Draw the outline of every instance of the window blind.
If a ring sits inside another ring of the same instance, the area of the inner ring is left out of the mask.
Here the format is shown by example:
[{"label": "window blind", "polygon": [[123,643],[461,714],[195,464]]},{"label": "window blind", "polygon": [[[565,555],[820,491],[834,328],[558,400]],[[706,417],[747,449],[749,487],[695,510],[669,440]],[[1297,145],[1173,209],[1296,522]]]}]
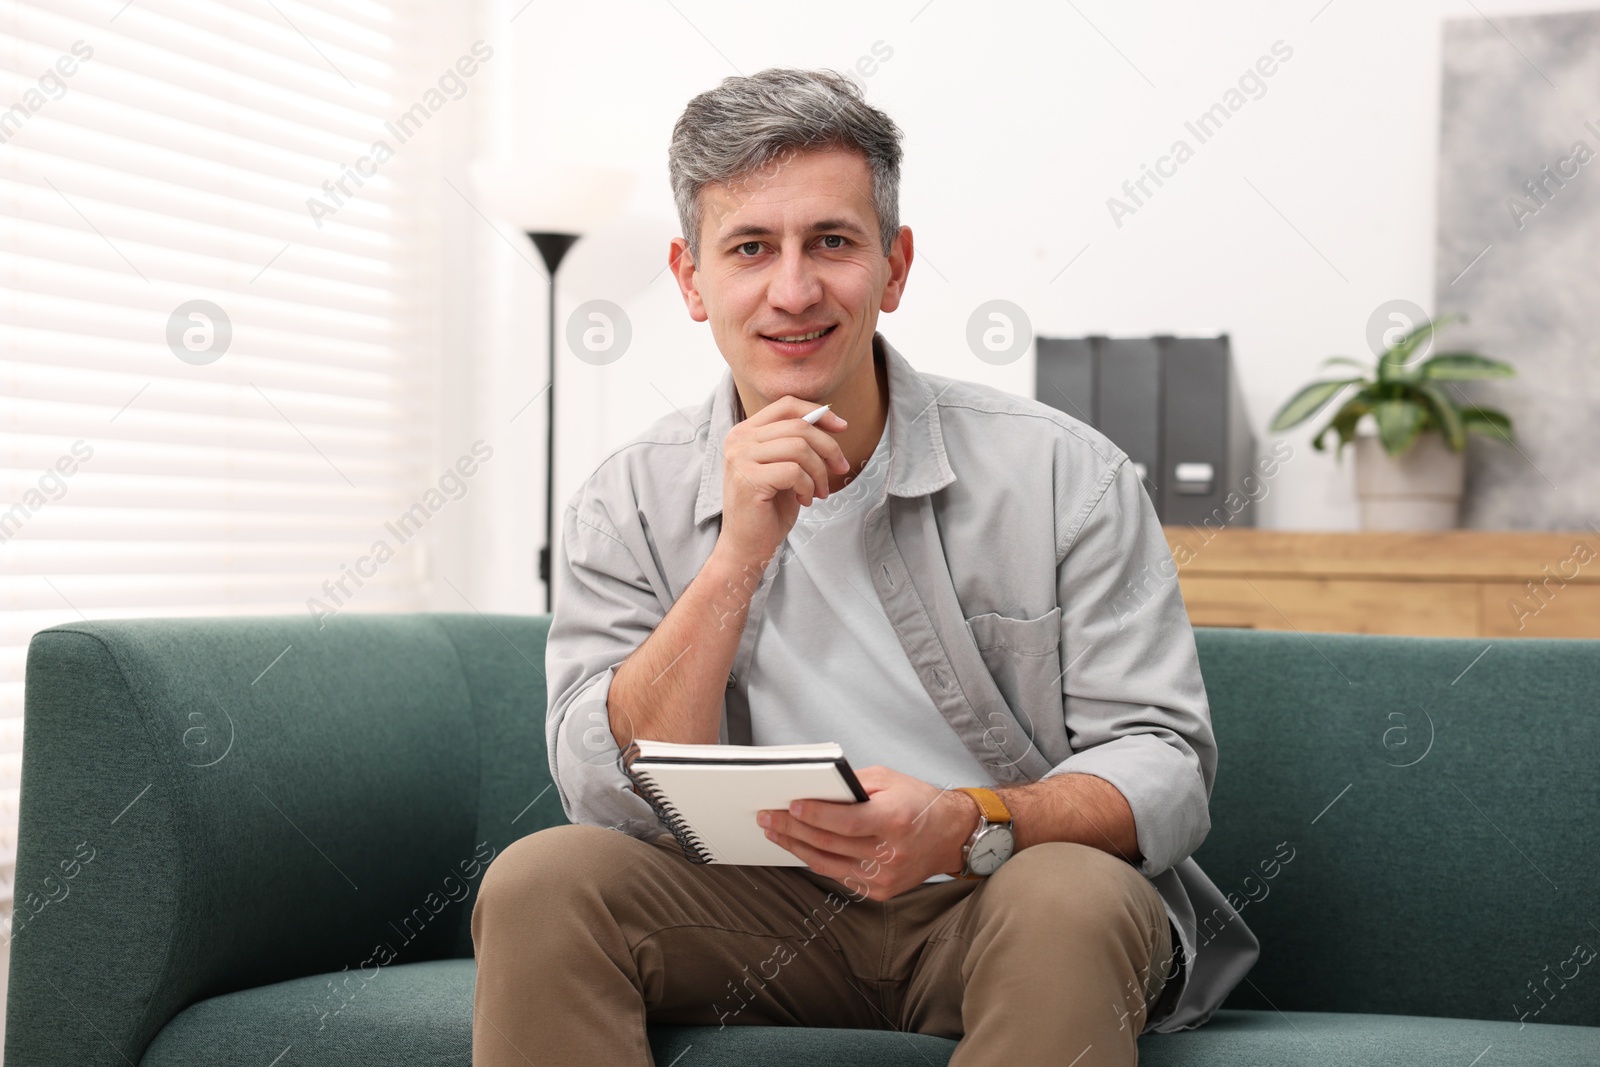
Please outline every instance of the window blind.
[{"label": "window blind", "polygon": [[[37,629],[81,619],[292,612],[418,609],[424,554],[386,531],[431,485],[431,252],[436,237],[422,184],[438,184],[436,151],[417,111],[404,141],[385,131],[426,89],[417,21],[406,5],[361,0],[0,0],[0,731],[0,922],[8,938],[13,899],[39,887],[13,886],[26,648]],[[360,585],[337,583],[382,538],[399,549],[393,559],[363,564]],[[377,140],[387,139],[392,158],[372,160]]]}]

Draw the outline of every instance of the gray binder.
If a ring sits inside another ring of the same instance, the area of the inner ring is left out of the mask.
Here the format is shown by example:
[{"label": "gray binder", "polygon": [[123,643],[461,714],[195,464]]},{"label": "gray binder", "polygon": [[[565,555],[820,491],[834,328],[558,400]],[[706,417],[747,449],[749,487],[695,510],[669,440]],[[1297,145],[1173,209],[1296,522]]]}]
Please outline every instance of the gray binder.
[{"label": "gray binder", "polygon": [[1244,496],[1243,480],[1255,459],[1255,445],[1231,358],[1227,334],[1211,337],[1156,336],[1149,338],[1037,338],[1036,398],[1101,430],[1138,465],[1158,516],[1164,524],[1254,525],[1256,509],[1223,506],[1230,491]]}]

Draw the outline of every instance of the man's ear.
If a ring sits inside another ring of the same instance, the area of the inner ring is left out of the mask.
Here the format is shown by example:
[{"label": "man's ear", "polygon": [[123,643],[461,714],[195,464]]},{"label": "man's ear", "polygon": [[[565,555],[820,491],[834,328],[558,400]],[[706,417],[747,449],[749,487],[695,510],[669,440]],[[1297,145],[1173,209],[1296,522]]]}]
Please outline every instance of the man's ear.
[{"label": "man's ear", "polygon": [[673,273],[691,317],[696,322],[707,322],[708,316],[698,290],[696,279],[696,267],[688,249],[687,240],[681,237],[674,237],[669,246],[669,267]]},{"label": "man's ear", "polygon": [[880,312],[892,312],[896,310],[903,296],[908,273],[914,256],[913,237],[910,227],[902,225],[892,243],[888,258],[889,268],[889,277],[884,289],[880,305]]}]

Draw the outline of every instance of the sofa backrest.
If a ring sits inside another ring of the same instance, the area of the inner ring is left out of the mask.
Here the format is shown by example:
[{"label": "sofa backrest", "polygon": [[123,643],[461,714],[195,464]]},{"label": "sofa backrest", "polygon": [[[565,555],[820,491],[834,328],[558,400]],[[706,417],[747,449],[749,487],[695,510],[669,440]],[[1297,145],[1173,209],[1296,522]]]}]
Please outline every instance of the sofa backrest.
[{"label": "sofa backrest", "polygon": [[184,1007],[211,996],[305,975],[472,954],[469,919],[481,870],[511,840],[565,819],[550,781],[544,750],[544,643],[550,616],[343,615],[318,628],[306,616],[98,621],[59,626],[34,635],[27,665],[17,889],[6,1032],[7,1063],[107,1065],[136,1062],[160,1028]]},{"label": "sofa backrest", "polygon": [[1600,811],[1600,641],[1451,639],[1198,629],[1196,637],[1219,749],[1210,835],[1194,857],[1263,943],[1260,960],[1224,1006],[1284,1010],[1330,1010],[1600,1025]]}]

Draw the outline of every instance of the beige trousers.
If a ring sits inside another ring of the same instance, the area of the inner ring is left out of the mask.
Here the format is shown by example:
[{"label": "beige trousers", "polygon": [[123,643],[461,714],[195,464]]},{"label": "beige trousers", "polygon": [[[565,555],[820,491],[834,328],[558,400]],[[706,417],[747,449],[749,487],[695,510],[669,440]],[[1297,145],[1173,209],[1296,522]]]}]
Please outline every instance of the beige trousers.
[{"label": "beige trousers", "polygon": [[1039,843],[1019,851],[987,879],[928,883],[886,901],[870,901],[860,880],[836,881],[805,868],[693,864],[667,833],[648,842],[605,827],[563,824],[522,838],[500,853],[485,873],[471,919],[477,967],[472,1063],[478,1067],[651,1067],[645,1024],[762,1025],[899,1030],[959,1039],[951,1066],[1094,1067],[1137,1064],[1137,1037],[1174,969],[1173,930],[1154,886],[1130,864],[1097,848],[1065,842]]}]

